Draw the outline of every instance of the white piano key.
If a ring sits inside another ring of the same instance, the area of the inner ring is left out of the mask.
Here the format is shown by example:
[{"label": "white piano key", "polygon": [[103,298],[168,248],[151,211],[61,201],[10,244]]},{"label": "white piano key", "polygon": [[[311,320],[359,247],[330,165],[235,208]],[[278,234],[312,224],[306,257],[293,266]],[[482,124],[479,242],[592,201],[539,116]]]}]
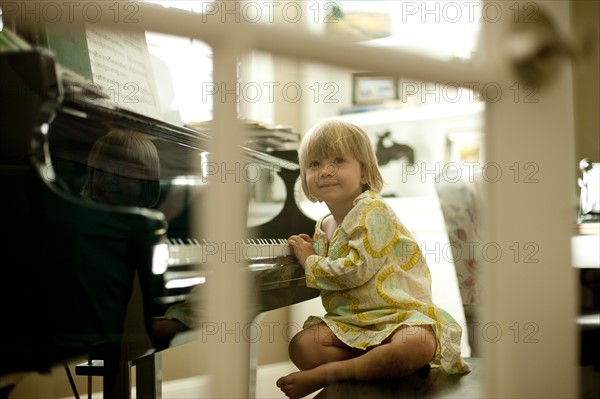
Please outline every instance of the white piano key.
[{"label": "white piano key", "polygon": [[[196,264],[206,262],[206,257],[210,254],[214,254],[214,245],[203,239],[201,244],[197,239],[188,239],[184,240],[179,238],[167,240],[169,259],[167,264],[172,265]],[[241,257],[249,260],[293,255],[293,252],[287,243],[287,239],[279,238],[253,238],[239,241],[239,248]],[[209,244],[212,247],[208,248]]]}]

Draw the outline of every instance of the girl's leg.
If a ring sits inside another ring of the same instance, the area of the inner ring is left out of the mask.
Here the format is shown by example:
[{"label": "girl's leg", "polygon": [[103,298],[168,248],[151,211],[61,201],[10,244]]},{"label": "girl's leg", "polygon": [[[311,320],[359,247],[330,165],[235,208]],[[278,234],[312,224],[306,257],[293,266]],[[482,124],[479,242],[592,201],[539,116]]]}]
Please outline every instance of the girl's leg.
[{"label": "girl's leg", "polygon": [[300,332],[293,337],[289,345],[289,356],[293,363],[297,366],[299,370],[308,370],[329,362],[344,360],[349,359],[356,356],[354,350],[340,341],[323,322],[322,324],[314,325]]},{"label": "girl's leg", "polygon": [[352,380],[370,381],[375,380],[400,378],[413,373],[429,363],[435,355],[437,342],[434,334],[429,326],[402,326],[381,344],[367,351],[363,355],[342,360],[322,364],[312,369],[293,373],[278,380],[277,385],[289,398],[296,399],[301,398],[333,382]]}]

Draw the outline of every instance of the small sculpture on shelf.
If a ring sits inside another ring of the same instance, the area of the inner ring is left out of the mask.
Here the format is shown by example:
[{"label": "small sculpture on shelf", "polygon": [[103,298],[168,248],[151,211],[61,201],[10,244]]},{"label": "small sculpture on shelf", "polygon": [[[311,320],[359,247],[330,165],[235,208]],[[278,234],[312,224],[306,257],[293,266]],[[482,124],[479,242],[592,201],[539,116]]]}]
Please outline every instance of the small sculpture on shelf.
[{"label": "small sculpture on shelf", "polygon": [[600,167],[600,163],[593,163],[589,158],[585,158],[580,161],[579,166],[582,176],[578,180],[578,184],[580,188],[580,199],[578,217],[578,223],[600,222]]},{"label": "small sculpture on shelf", "polygon": [[405,159],[409,163],[414,163],[414,150],[410,146],[394,142],[390,140],[393,143],[389,146],[385,146],[383,142],[391,136],[391,131],[387,130],[377,136],[378,138],[376,146],[376,155],[380,166],[385,165],[391,161],[396,160]]}]

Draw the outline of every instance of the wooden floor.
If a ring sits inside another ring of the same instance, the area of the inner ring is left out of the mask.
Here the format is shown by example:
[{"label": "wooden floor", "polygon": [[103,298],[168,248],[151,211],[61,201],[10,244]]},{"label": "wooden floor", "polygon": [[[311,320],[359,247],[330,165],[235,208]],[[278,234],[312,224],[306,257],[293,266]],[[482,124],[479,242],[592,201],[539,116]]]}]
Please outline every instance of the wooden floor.
[{"label": "wooden floor", "polygon": [[[349,382],[331,385],[316,393],[310,395],[305,399],[357,399],[454,398],[466,399],[471,398],[483,398],[483,384],[481,371],[482,363],[480,358],[467,358],[466,361],[471,365],[472,369],[471,373],[460,375],[449,375],[440,369],[432,369],[427,377],[423,378],[413,375],[394,382],[375,382],[371,383]],[[284,395],[275,385],[275,379],[297,370],[290,361],[281,363],[259,367],[255,399],[285,399]],[[168,382],[164,382],[163,387],[163,399],[204,398],[210,398],[208,387],[208,377]]]},{"label": "wooden floor", "polygon": [[423,378],[416,375],[412,375],[397,381],[385,383],[379,382],[375,383],[353,382],[338,383],[327,387],[317,394],[314,399],[347,399],[358,398],[363,399],[430,398],[480,398],[484,397],[481,370],[481,358],[467,358],[466,360],[471,366],[472,370],[469,374],[457,375],[449,375],[440,369],[432,369],[427,377]]},{"label": "wooden floor", "polygon": [[[394,382],[361,383],[357,382],[338,383],[327,387],[319,392],[310,395],[305,399],[354,399],[455,398],[465,399],[472,398],[483,398],[483,385],[481,371],[481,361],[477,358],[467,358],[466,361],[471,365],[472,369],[470,373],[462,375],[447,375],[442,369],[432,369],[427,377],[423,378],[413,375]],[[164,382],[162,388],[162,399],[188,399],[192,398],[205,399],[211,398],[208,375],[181,380]],[[291,361],[259,367],[255,397],[257,399],[287,399],[275,385],[275,381],[280,377],[296,370]],[[102,392],[97,392],[92,397],[96,399],[102,398]],[[134,387],[132,398],[137,397]],[[71,397],[62,399],[76,399]]]},{"label": "wooden floor", "polygon": [[[472,369],[470,373],[462,375],[448,375],[441,370],[432,370],[426,378],[420,378],[415,375],[410,376],[398,381],[387,383],[367,383],[351,382],[334,384],[316,393],[309,395],[305,399],[369,399],[454,398],[458,399],[485,398],[483,385],[482,358],[467,358],[466,361],[471,365]],[[162,399],[205,399],[212,398],[208,375],[164,382],[162,386]],[[278,378],[297,370],[290,361],[260,366],[258,370],[255,399],[287,399],[280,390],[276,387],[275,382]],[[594,370],[591,366],[582,368],[582,381],[579,399],[595,399],[600,397],[600,370]],[[102,392],[97,392],[93,395],[93,399],[102,399]],[[134,387],[132,398],[137,397]],[[76,399],[70,396],[62,399]]]}]

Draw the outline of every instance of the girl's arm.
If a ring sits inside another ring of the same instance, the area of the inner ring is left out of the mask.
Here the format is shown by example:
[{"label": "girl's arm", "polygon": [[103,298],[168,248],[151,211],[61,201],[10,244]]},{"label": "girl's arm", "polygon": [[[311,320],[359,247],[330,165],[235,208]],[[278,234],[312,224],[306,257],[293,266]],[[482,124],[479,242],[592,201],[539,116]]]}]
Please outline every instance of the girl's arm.
[{"label": "girl's arm", "polygon": [[301,234],[299,235],[294,235],[288,238],[288,244],[293,248],[294,254],[298,260],[300,264],[304,265],[308,257],[315,254],[313,247],[313,242],[311,238],[306,234]]},{"label": "girl's arm", "polygon": [[403,236],[394,216],[382,201],[372,201],[359,209],[352,223],[344,221],[342,228],[349,234],[348,250],[340,249],[340,254],[345,252],[346,256],[334,260],[325,256],[313,255],[307,256],[304,265],[307,285],[321,289],[330,290],[344,290],[362,285],[372,278],[386,262],[388,256],[395,256],[399,262],[409,261],[417,247],[415,242],[411,245],[403,245],[413,240]]},{"label": "girl's arm", "polygon": [[[367,275],[364,272],[366,268],[362,267],[364,254],[359,253],[356,248],[351,248],[348,256],[336,260],[332,260],[326,257],[316,255],[313,245],[312,239],[306,234],[294,235],[288,238],[288,243],[292,248],[296,257],[305,270],[307,285],[318,288],[332,290],[340,290],[358,286],[369,279],[371,275],[378,270],[378,265],[371,268],[372,272]],[[358,234],[358,241],[362,234]],[[359,273],[362,269],[363,273]]]},{"label": "girl's arm", "polygon": [[334,260],[323,256],[313,255],[308,257],[304,266],[307,286],[327,290],[343,290],[353,288],[361,285],[368,281],[379,270],[381,263],[370,259],[366,263],[357,249],[351,248],[348,256]]}]

